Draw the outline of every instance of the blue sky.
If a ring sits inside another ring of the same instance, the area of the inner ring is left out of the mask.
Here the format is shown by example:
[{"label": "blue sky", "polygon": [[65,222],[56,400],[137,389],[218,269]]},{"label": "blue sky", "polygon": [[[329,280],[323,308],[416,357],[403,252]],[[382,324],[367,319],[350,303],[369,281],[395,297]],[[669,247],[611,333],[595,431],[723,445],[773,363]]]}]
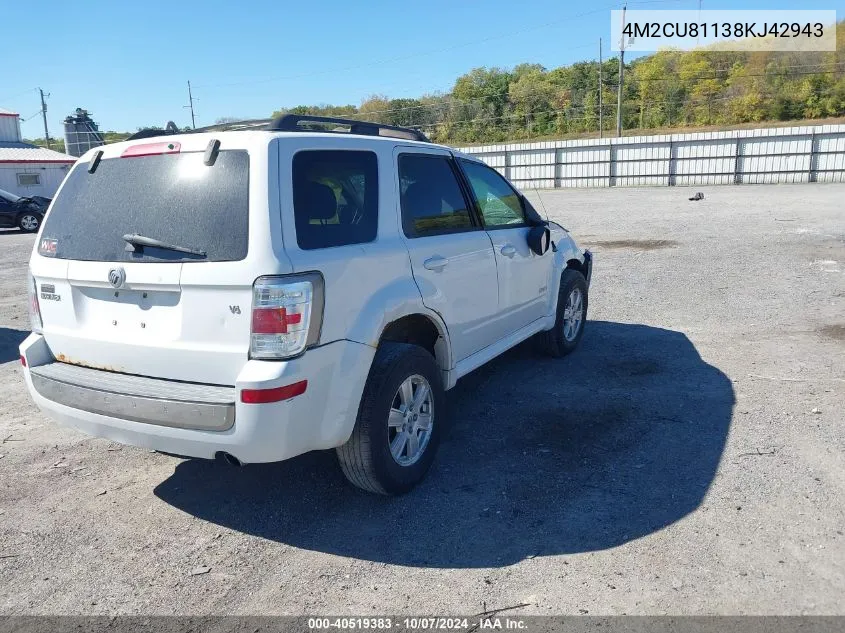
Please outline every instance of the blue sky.
[{"label": "blue sky", "polygon": [[[190,124],[186,80],[192,80],[199,126],[210,124],[220,117],[262,118],[282,106],[321,103],[358,103],[370,94],[404,97],[449,90],[456,77],[478,66],[510,67],[523,62],[537,62],[549,68],[598,57],[598,37],[604,37],[606,57],[609,53],[610,9],[621,8],[621,1],[528,0],[521,2],[498,0],[429,0],[425,2],[325,0],[313,3],[254,0],[227,2],[184,0],[134,2],[89,0],[85,3],[49,0],[35,4],[9,0],[2,9],[3,19],[18,28],[4,28],[0,44],[0,106],[32,118],[22,124],[25,137],[43,136],[37,86],[48,92],[48,121],[52,136],[61,136],[61,120],[77,106],[90,110],[103,130],[129,130],[174,119],[180,125]],[[791,0],[703,0],[702,9],[837,9],[840,20],[845,13],[844,0],[826,0],[809,5]],[[630,0],[629,9],[696,9],[699,0]],[[38,37],[45,23],[48,37]]]}]

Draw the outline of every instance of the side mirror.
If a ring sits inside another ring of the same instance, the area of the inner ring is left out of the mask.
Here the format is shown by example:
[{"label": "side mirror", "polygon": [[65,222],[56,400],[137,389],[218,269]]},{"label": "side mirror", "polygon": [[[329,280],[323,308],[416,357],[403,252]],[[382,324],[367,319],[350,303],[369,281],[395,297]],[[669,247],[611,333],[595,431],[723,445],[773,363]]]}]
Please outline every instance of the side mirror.
[{"label": "side mirror", "polygon": [[534,226],[529,231],[527,237],[527,242],[530,249],[536,254],[540,256],[544,255],[548,251],[550,244],[550,230],[545,226]]}]

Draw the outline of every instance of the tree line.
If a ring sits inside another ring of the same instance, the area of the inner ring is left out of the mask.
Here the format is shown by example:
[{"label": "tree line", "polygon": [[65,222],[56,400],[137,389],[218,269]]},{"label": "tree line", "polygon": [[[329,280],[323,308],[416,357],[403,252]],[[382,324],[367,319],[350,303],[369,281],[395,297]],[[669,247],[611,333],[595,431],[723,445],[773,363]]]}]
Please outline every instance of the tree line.
[{"label": "tree line", "polygon": [[[837,24],[837,52],[744,52],[663,50],[625,63],[622,102],[623,128],[642,130],[800,120],[845,116],[845,20]],[[549,69],[537,64],[521,64],[510,70],[495,68],[477,68],[457,78],[448,93],[424,95],[416,98],[390,98],[380,95],[369,96],[359,105],[300,105],[275,111],[272,116],[290,113],[348,117],[422,129],[434,140],[450,144],[496,142],[530,138],[598,133],[600,123],[606,133],[615,133],[619,58],[612,58],[600,64],[595,60]]]},{"label": "tree line", "polygon": [[[625,63],[622,102],[622,118],[624,130],[650,130],[808,120],[845,116],[845,19],[837,24],[837,52],[730,52],[710,50],[680,51],[667,49]],[[360,105],[299,105],[274,111],[273,117],[288,113],[346,117],[421,129],[433,140],[447,144],[484,143],[547,137],[560,137],[598,134],[600,125],[605,134],[612,135],[616,128],[619,58],[611,58],[603,62],[585,61],[550,69],[538,64],[524,63],[510,69],[479,67],[457,78],[448,92],[409,98],[391,98],[381,95],[368,96]],[[104,132],[107,143],[125,139],[130,132]],[[64,146],[62,139],[52,139],[53,148],[63,152]],[[232,121],[232,116],[216,120],[216,124]],[[44,139],[34,139],[33,143],[44,145]]]}]

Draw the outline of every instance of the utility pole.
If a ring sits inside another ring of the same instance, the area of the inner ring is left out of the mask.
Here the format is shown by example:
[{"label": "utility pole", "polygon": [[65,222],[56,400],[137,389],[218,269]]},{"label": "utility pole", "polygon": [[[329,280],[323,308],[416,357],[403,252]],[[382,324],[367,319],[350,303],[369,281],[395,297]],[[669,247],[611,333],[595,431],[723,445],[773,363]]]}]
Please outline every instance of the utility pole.
[{"label": "utility pole", "polygon": [[624,68],[624,58],[625,38],[624,34],[626,5],[623,5],[622,14],[622,28],[620,32],[620,50],[619,73],[618,84],[617,107],[617,137],[622,137],[622,98],[623,90]]},{"label": "utility pole", "polygon": [[599,77],[598,88],[599,92],[598,96],[599,110],[599,138],[601,139],[603,135],[603,105],[602,101],[603,97],[602,94],[603,90],[602,69],[602,40],[600,37],[599,42]]},{"label": "utility pole", "polygon": [[47,106],[45,100],[45,95],[43,89],[39,89],[41,101],[41,111],[43,122],[44,128],[45,140],[47,147],[51,149],[51,145],[49,133],[46,112],[47,114]]},{"label": "utility pole", "polygon": [[189,105],[186,107],[189,107],[191,112],[192,126],[193,129],[196,129],[194,107],[193,109],[194,100],[192,96],[191,87],[190,81],[187,82],[189,97]]},{"label": "utility pole", "polygon": [[[701,23],[701,10],[702,0],[698,0],[698,14],[697,18],[699,23]],[[700,37],[697,37],[696,47],[700,45]]]}]

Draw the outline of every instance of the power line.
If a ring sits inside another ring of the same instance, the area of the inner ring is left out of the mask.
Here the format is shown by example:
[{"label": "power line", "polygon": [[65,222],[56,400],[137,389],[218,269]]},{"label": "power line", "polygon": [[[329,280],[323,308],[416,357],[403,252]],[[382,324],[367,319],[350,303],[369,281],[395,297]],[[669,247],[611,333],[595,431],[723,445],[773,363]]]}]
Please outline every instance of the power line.
[{"label": "power line", "polygon": [[22,118],[21,117],[21,122],[26,122],[42,114],[41,108],[37,111],[28,117]]},{"label": "power line", "polygon": [[4,97],[0,100],[0,104],[8,101],[19,96],[33,92],[38,92],[38,88],[30,88],[20,92]]},{"label": "power line", "polygon": [[[448,108],[452,102],[468,106],[486,100],[509,96],[509,90],[499,91],[500,92],[489,93],[468,99],[461,99],[448,94],[438,97],[441,101],[435,103],[421,104],[381,110],[373,110],[351,113],[343,116],[352,117],[370,116],[380,114],[388,114],[413,110],[438,109]],[[731,80],[749,77],[764,76],[782,76],[836,73],[840,70],[814,70],[802,73],[796,72],[772,72],[739,74],[731,76]],[[699,76],[682,79],[678,77],[666,78],[633,78],[634,83],[644,81],[666,81],[673,80],[681,82],[695,81],[702,79],[721,79],[725,78],[709,75]],[[841,65],[845,66],[845,62],[823,62],[818,64],[806,64],[791,66],[780,66],[779,69],[792,68],[806,68],[823,65]],[[525,92],[525,96],[534,96],[542,93],[542,90],[535,89]],[[605,83],[605,85],[617,88],[618,83]],[[724,69],[716,72],[729,72],[733,69]],[[551,85],[552,88],[562,88],[562,86]],[[570,106],[577,109],[583,106]]]},{"label": "power line", "polygon": [[[779,73],[775,72],[747,73],[734,75],[729,77],[731,79],[752,77],[775,76],[810,75],[817,74],[835,74],[840,72],[844,69],[837,69],[833,70],[824,70],[798,71]],[[635,81],[645,82],[658,81],[693,81],[713,79],[725,79],[725,77],[714,75],[703,75],[689,78],[673,77],[639,78]],[[731,69],[719,70],[713,72],[730,72]],[[843,65],[845,62],[834,62],[838,65]],[[789,67],[780,67],[784,69]]]},{"label": "power line", "polygon": [[614,5],[609,5],[604,7],[582,12],[549,22],[520,29],[472,41],[460,43],[443,48],[425,50],[406,55],[388,58],[342,67],[292,75],[208,85],[197,86],[204,89],[250,85],[310,77],[317,75],[340,73],[363,68],[443,53],[499,39],[508,38],[546,28],[598,13],[602,13],[612,9]]},{"label": "power line", "polygon": [[[680,101],[667,100],[663,101],[652,101],[641,103],[623,103],[622,107],[632,109],[647,109],[651,107],[660,107],[673,104],[679,108],[698,105],[703,105],[714,102],[729,101],[735,97],[729,96],[722,97],[700,98],[692,98]],[[521,112],[497,116],[483,117],[477,117],[469,119],[453,120],[445,120],[441,122],[411,126],[417,129],[430,129],[455,125],[468,125],[478,123],[487,123],[500,120],[522,118],[526,114]],[[547,114],[560,114],[567,115],[572,109],[583,110],[588,106],[571,106],[563,109],[554,109],[532,112],[532,116]],[[598,113],[591,116],[580,116],[576,117],[566,116],[566,122],[572,122],[591,120],[596,120]],[[829,89],[819,94],[829,94],[833,91]],[[614,107],[608,104],[603,107]]]}]

